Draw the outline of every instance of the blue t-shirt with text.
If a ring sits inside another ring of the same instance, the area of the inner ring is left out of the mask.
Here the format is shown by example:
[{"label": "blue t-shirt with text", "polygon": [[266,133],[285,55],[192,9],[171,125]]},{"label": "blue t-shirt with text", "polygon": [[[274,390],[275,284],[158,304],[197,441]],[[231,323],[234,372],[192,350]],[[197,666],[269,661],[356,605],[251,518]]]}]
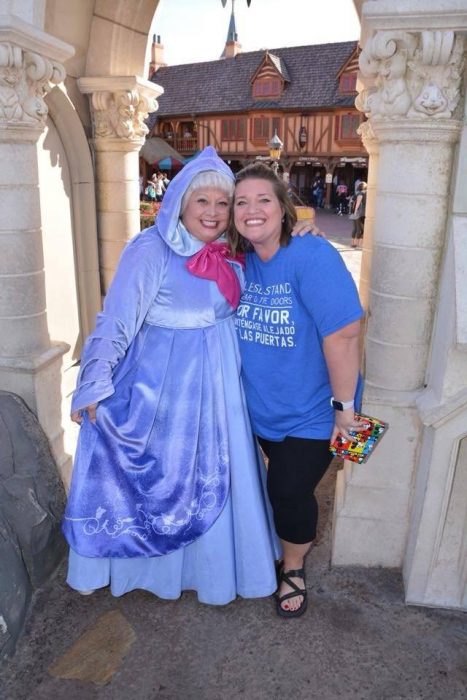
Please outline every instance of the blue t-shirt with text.
[{"label": "blue t-shirt with text", "polygon": [[331,244],[321,238],[308,235],[292,238],[288,246],[280,248],[270,260],[264,262],[254,253],[247,253],[245,275],[246,283],[237,312],[236,325],[242,360],[242,375],[254,432],[261,437],[272,440],[282,440],[287,436],[317,439],[329,439],[334,425],[334,409],[329,405],[332,392],[322,346],[324,337],[361,318],[363,313],[355,284],[340,255]]}]

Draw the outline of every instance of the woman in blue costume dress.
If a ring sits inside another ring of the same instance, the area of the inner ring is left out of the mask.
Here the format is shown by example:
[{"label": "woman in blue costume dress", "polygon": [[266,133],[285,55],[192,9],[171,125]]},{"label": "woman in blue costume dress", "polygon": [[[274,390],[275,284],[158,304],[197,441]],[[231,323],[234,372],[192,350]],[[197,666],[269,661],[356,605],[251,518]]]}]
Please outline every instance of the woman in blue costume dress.
[{"label": "woman in blue costume dress", "polygon": [[116,596],[140,587],[166,599],[177,599],[184,589],[195,590],[202,603],[227,604],[237,596],[258,597],[271,595],[277,587],[274,563],[278,553],[262,485],[262,466],[252,434],[240,379],[240,362],[233,320],[240,293],[241,263],[228,259],[227,246],[214,242],[226,229],[233,190],[233,174],[210,146],[178,173],[168,188],[155,226],[134,237],[125,249],[94,331],[85,343],[77,386],[72,403],[72,417],[82,425],[63,528],[70,547],[68,585],[84,593],[109,585]]}]

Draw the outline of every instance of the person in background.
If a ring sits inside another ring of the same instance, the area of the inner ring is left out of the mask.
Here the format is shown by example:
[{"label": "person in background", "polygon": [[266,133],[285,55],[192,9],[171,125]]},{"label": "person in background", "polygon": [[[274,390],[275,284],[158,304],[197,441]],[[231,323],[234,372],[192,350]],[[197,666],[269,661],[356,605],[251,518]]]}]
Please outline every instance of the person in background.
[{"label": "person in background", "polygon": [[71,587],[85,594],[110,584],[112,594],[117,596],[141,588],[166,599],[177,599],[183,590],[194,590],[202,603],[222,605],[240,597],[270,596],[277,588],[274,560],[279,554],[262,482],[265,469],[252,433],[240,376],[240,364],[234,320],[243,280],[242,259],[230,256],[227,246],[217,241],[227,228],[234,185],[233,173],[209,146],[171,181],[159,212],[156,225],[135,236],[124,250],[95,329],[84,345],[77,387],[72,400],[72,419],[81,426],[69,497],[62,527],[70,547],[67,581]]},{"label": "person in background", "polygon": [[166,189],[163,182],[164,177],[161,172],[153,173],[152,180],[155,192],[155,198],[156,202],[162,202],[163,197]]},{"label": "person in background", "polygon": [[361,249],[363,244],[364,226],[366,211],[367,183],[361,181],[358,187],[355,198],[354,210],[352,215],[353,221],[352,240],[351,247]]},{"label": "person in background", "polygon": [[316,208],[323,208],[324,188],[324,184],[322,178],[318,175],[315,179],[312,186],[313,203]]},{"label": "person in background", "polygon": [[156,193],[153,181],[150,179],[147,183],[145,190],[145,194],[147,202],[155,202],[156,200]]},{"label": "person in background", "polygon": [[350,431],[361,427],[355,416],[355,408],[360,399],[359,360],[360,320],[363,314],[354,282],[340,255],[333,246],[321,237],[307,236],[290,238],[297,217],[284,184],[265,164],[253,164],[237,172],[232,221],[229,232],[232,255],[246,252],[245,287],[237,312],[237,327],[242,363],[242,376],[254,431],[268,459],[267,488],[273,510],[276,531],[282,543],[283,559],[279,569],[279,587],[276,599],[277,613],[284,617],[298,617],[305,611],[307,604],[304,560],[316,535],[318,505],[313,492],[331,462],[330,443],[339,433],[350,439]]},{"label": "person in background", "polygon": [[336,188],[338,215],[344,215],[347,210],[347,197],[348,189],[346,183],[340,182]]}]

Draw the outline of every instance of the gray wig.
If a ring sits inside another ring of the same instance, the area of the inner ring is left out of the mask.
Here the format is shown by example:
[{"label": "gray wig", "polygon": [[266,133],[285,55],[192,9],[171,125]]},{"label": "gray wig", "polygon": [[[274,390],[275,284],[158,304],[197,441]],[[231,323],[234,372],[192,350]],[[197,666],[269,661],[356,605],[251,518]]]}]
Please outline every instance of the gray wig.
[{"label": "gray wig", "polygon": [[234,183],[233,176],[231,180],[227,175],[211,170],[198,173],[192,180],[182,197],[180,213],[182,215],[189,199],[193,191],[205,188],[215,188],[220,190],[225,193],[227,197],[231,200],[233,196],[235,184]]}]

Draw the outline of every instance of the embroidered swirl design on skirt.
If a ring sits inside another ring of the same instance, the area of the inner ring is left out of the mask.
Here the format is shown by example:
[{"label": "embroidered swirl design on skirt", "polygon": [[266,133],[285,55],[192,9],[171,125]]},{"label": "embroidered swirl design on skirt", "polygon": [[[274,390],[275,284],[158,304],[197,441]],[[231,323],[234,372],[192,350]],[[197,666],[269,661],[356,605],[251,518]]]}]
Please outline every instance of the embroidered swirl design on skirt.
[{"label": "embroidered swirl design on skirt", "polygon": [[95,515],[76,518],[65,516],[65,520],[76,523],[82,523],[82,532],[87,536],[93,536],[104,533],[113,539],[126,535],[132,536],[144,541],[148,540],[152,532],[161,535],[174,535],[183,529],[190,531],[193,519],[203,520],[207,513],[215,508],[218,501],[218,497],[213,489],[221,483],[217,474],[205,481],[200,497],[192,501],[189,508],[184,508],[185,513],[179,518],[172,514],[168,515],[162,514],[155,516],[144,511],[142,504],[136,504],[136,515],[132,517],[115,517],[112,521],[105,517],[106,509],[102,507],[97,508]]}]

